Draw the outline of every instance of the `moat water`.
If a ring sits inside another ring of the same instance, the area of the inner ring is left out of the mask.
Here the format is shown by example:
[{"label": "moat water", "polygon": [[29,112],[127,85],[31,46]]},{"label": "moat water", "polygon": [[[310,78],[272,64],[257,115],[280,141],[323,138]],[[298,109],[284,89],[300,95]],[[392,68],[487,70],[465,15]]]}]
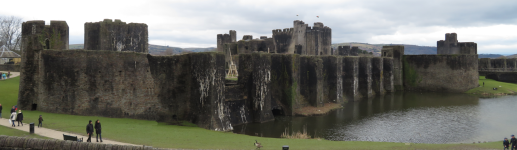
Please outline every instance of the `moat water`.
[{"label": "moat water", "polygon": [[247,135],[279,138],[284,131],[302,131],[305,127],[308,134],[315,137],[338,141],[369,141],[392,142],[431,143],[469,143],[481,141],[501,141],[505,137],[509,138],[513,134],[517,134],[517,96],[508,96],[493,98],[480,98],[465,94],[405,92],[403,93],[395,93],[371,99],[366,99],[356,102],[351,102],[344,104],[342,109],[335,110],[326,115],[306,117],[293,117],[277,116],[274,121],[260,124],[256,123],[235,126],[233,132]]}]

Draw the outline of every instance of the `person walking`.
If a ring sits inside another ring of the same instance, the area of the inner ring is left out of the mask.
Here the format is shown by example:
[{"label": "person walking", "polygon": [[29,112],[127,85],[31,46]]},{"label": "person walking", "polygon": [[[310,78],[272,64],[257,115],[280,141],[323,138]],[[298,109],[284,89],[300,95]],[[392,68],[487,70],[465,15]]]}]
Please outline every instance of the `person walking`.
[{"label": "person walking", "polygon": [[515,150],[517,145],[517,140],[514,135],[511,135],[512,138],[511,138],[510,142],[511,146],[511,150]]},{"label": "person walking", "polygon": [[7,74],[7,78],[10,78],[11,73],[10,75],[10,69]]},{"label": "person walking", "polygon": [[15,123],[17,115],[16,112],[12,112],[10,118],[12,125],[12,127],[15,127]]},{"label": "person walking", "polygon": [[504,150],[509,150],[509,142],[507,138],[505,137],[503,142]]},{"label": "person walking", "polygon": [[94,127],[95,128],[96,136],[96,141],[99,142],[99,136],[100,138],[100,142],[104,142],[102,141],[101,130],[101,125],[99,120],[97,120]]},{"label": "person walking", "polygon": [[15,106],[12,106],[12,108],[10,112],[12,114],[14,111],[15,113]]},{"label": "person walking", "polygon": [[22,123],[23,119],[23,115],[21,111],[22,110],[19,110],[17,116],[16,120],[18,121],[18,126],[20,126],[20,123],[23,127],[23,121]]},{"label": "person walking", "polygon": [[2,114],[1,116],[2,112],[2,106],[0,102],[0,118],[2,118]]},{"label": "person walking", "polygon": [[41,126],[42,128],[42,122],[43,120],[42,115],[40,115],[38,121],[39,121],[38,128]]},{"label": "person walking", "polygon": [[87,142],[91,142],[91,137],[93,133],[93,127],[92,122],[90,119],[89,122],[86,128],[86,133],[87,131],[88,137]]}]

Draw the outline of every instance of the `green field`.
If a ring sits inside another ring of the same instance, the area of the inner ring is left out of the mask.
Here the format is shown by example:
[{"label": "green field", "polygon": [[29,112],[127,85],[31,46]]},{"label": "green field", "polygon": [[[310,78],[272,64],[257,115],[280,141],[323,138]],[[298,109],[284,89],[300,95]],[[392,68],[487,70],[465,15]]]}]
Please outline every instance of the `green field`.
[{"label": "green field", "polygon": [[31,134],[28,132],[23,131],[11,128],[11,127],[0,126],[0,135],[15,136],[29,138],[47,139],[51,139],[50,138],[41,136],[35,134]]},{"label": "green field", "polygon": [[[284,145],[289,145],[291,149],[299,150],[302,149],[312,150],[319,149],[461,149],[484,148],[501,148],[501,142],[494,142],[478,144],[412,144],[408,146],[403,143],[377,142],[343,141],[332,141],[316,139],[294,139],[266,138],[237,134],[229,132],[218,132],[196,127],[169,125],[153,121],[132,119],[112,118],[93,116],[84,116],[60,114],[47,113],[36,111],[23,111],[25,123],[36,122],[39,115],[43,115],[44,121],[43,123],[44,127],[56,130],[65,131],[85,135],[85,127],[88,121],[100,119],[103,127],[103,138],[122,142],[166,148],[206,149],[254,149],[253,142],[257,139],[264,147],[261,149],[280,149]],[[16,104],[18,95],[19,77],[16,78],[0,81],[0,103],[4,106],[3,113],[9,112],[9,107]],[[0,134],[5,135],[20,134],[13,131],[2,129],[8,127],[4,127],[0,129]],[[2,116],[6,119],[6,114]]]},{"label": "green field", "polygon": [[[517,84],[511,83],[501,82],[490,79],[486,79],[485,76],[480,76],[479,83],[481,86],[470,90],[465,93],[473,94],[481,96],[491,96],[506,95],[510,95],[517,94]],[[497,87],[497,90],[492,89]],[[484,81],[484,85],[483,87],[483,83]]]}]

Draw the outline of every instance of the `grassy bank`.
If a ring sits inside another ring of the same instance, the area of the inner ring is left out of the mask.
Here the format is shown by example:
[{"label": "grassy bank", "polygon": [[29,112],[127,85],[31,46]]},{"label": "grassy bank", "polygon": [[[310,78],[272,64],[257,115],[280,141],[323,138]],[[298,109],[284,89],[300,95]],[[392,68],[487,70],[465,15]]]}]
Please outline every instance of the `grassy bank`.
[{"label": "grassy bank", "polygon": [[[475,88],[468,91],[465,93],[474,94],[480,96],[491,96],[508,95],[512,95],[517,94],[517,84],[497,81],[490,79],[486,79],[485,76],[480,76],[479,81],[480,87]],[[497,90],[492,89],[497,87]],[[483,85],[484,82],[484,87]]]},{"label": "grassy bank", "polygon": [[[107,139],[136,144],[145,145],[150,145],[156,147],[175,148],[198,149],[255,149],[252,143],[257,139],[264,147],[261,149],[280,149],[284,145],[289,145],[292,150],[309,149],[313,150],[318,149],[459,149],[492,148],[500,148],[500,142],[496,142],[477,144],[416,144],[406,145],[402,143],[378,142],[344,141],[333,141],[313,139],[292,139],[266,138],[236,134],[228,132],[220,132],[212,131],[196,127],[169,125],[158,123],[154,121],[116,118],[111,118],[92,116],[84,116],[60,114],[46,113],[38,111],[23,111],[24,117],[26,123],[37,122],[38,115],[43,115],[44,121],[43,125],[48,128],[63,131],[85,135],[85,127],[88,121],[100,119],[103,127],[103,137]],[[19,77],[0,82],[0,102],[4,107],[3,113],[9,112],[11,106],[16,104],[18,95]],[[7,135],[20,133],[9,133],[14,131],[0,129],[0,134]],[[6,119],[6,114],[2,116]]]},{"label": "grassy bank", "polygon": [[31,134],[28,132],[23,131],[8,127],[2,126],[0,126],[0,135],[15,136],[29,138],[47,139],[51,139],[46,137],[45,137],[34,134]]}]

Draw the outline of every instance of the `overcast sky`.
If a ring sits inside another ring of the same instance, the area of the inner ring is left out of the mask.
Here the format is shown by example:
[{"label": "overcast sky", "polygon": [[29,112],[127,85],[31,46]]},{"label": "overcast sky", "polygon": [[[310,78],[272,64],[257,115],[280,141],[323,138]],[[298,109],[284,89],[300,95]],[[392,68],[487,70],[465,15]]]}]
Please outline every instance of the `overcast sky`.
[{"label": "overcast sky", "polygon": [[236,30],[238,40],[244,35],[252,35],[256,38],[263,36],[271,37],[273,29],[292,28],[294,20],[302,20],[311,26],[316,22],[321,22],[332,29],[332,43],[353,42],[376,43],[397,43],[430,46],[436,46],[436,41],[444,39],[445,33],[457,32],[459,42],[478,42],[478,53],[517,54],[517,0],[428,0],[424,1],[414,0],[380,0],[376,1],[364,0],[345,1],[305,0],[223,0],[203,1],[187,0],[155,1],[145,0],[133,1],[129,0],[121,1],[98,0],[78,1],[66,0],[62,1],[50,0],[7,0],[1,2],[0,15],[5,16],[17,16],[26,20],[66,20],[70,29],[70,44],[82,44],[84,40],[84,22],[99,22],[105,19],[120,19],[125,22],[147,23],[149,30],[149,43],[153,44],[180,47],[216,47],[216,34],[226,33],[230,30]]}]

